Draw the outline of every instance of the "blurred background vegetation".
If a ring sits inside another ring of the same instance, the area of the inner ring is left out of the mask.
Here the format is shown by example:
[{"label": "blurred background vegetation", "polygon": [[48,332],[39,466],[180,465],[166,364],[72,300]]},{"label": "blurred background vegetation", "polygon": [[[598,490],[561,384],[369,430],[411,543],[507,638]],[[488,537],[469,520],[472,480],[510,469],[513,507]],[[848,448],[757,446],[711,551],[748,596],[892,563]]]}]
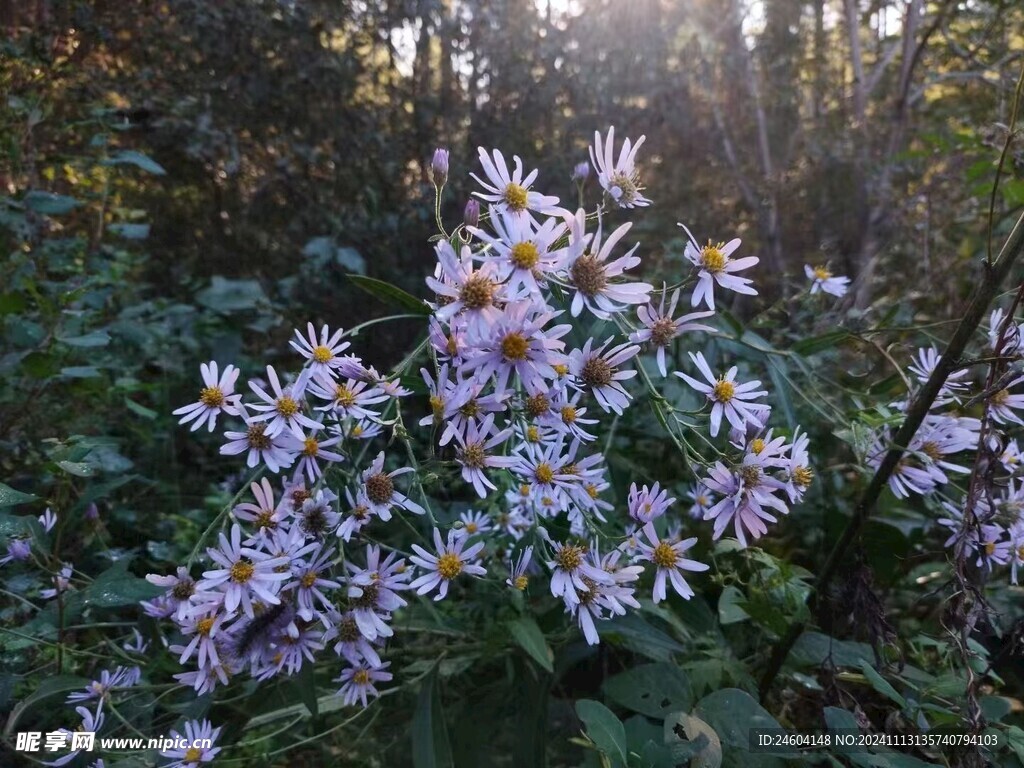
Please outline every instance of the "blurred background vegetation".
[{"label": "blurred background vegetation", "polygon": [[[478,146],[498,148],[542,169],[537,188],[575,204],[570,174],[597,130],[614,124],[618,136],[648,136],[640,160],[653,208],[635,220],[647,274],[673,279],[682,270],[679,220],[703,238],[743,237],[744,253],[760,255],[759,300],[731,307],[742,318],[804,286],[803,264],[825,264],[856,279],[843,316],[853,330],[914,304],[918,325],[955,318],[987,243],[990,208],[997,242],[1024,204],[1024,144],[1009,142],[1002,185],[990,199],[1024,53],[1024,5],[1014,0],[366,0],[91,0],[0,0],[0,254],[0,478],[77,516],[99,503],[98,533],[114,552],[144,546],[155,563],[192,544],[219,498],[212,485],[237,466],[176,426],[169,412],[193,398],[200,360],[234,361],[249,375],[286,352],[290,329],[309,320],[347,327],[394,310],[349,282],[349,272],[383,278],[421,297],[435,258],[426,240],[434,232],[429,160],[435,145],[452,149],[452,171],[442,215],[457,222],[470,193]],[[393,323],[366,332],[356,343],[382,371],[405,353],[422,325]],[[746,686],[750,671],[709,647],[699,666],[709,689],[726,682]],[[375,744],[386,751],[404,738],[402,727],[380,724]],[[808,313],[806,334],[827,332],[836,317]],[[821,543],[803,538],[784,545],[805,554]],[[564,685],[582,696],[589,684],[585,675]],[[772,558],[773,578],[796,578]]]}]

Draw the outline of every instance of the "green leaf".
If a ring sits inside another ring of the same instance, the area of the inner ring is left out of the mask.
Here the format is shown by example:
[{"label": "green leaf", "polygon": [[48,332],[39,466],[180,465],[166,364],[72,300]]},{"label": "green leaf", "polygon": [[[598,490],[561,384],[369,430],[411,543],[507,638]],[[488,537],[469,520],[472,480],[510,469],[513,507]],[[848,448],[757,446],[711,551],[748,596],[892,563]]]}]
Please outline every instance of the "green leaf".
[{"label": "green leaf", "polygon": [[56,464],[66,472],[79,477],[90,477],[94,475],[94,469],[90,464],[83,462],[60,461]]},{"label": "green leaf", "polygon": [[742,622],[750,618],[748,613],[744,610],[741,604],[745,602],[745,595],[736,587],[731,585],[724,588],[720,597],[718,605],[719,620],[721,624],[725,625]]},{"label": "green leaf", "polygon": [[893,701],[899,704],[901,708],[907,708],[907,703],[903,696],[901,696],[891,684],[887,681],[866,661],[862,661],[860,667],[867,680],[875,690]]},{"label": "green leaf", "polygon": [[663,719],[671,712],[689,710],[692,702],[692,696],[688,678],[679,667],[667,663],[644,664],[614,676],[604,683],[603,690],[606,696],[614,702],[632,710],[659,720]]},{"label": "green leaf", "polygon": [[83,203],[72,197],[41,191],[32,191],[25,195],[23,201],[26,207],[38,213],[46,215],[59,215],[66,214]]},{"label": "green leaf", "polygon": [[102,375],[101,371],[97,368],[93,366],[72,366],[63,368],[60,371],[61,376],[68,378],[79,378],[81,379],[98,377]]},{"label": "green leaf", "polygon": [[862,663],[874,657],[870,645],[852,641],[842,641],[818,632],[805,632],[796,642],[790,655],[790,660],[799,665],[806,666],[819,666],[829,660],[835,665],[859,668]]},{"label": "green leaf", "polygon": [[840,343],[851,335],[845,330],[833,330],[821,335],[809,338],[801,339],[791,346],[792,351],[803,356],[810,356],[820,351],[837,347]]},{"label": "green leaf", "polygon": [[436,668],[423,679],[412,720],[411,735],[414,768],[454,768],[447,730],[444,720],[437,683]]},{"label": "green leaf", "polygon": [[127,571],[129,560],[125,559],[117,562],[98,576],[83,592],[85,603],[100,607],[116,607],[136,604],[140,601],[151,599],[163,593],[163,589]]},{"label": "green leaf", "polygon": [[134,401],[129,398],[125,398],[124,401],[125,406],[134,413],[142,417],[150,420],[154,419],[158,416],[157,412]]},{"label": "green leaf", "polygon": [[14,707],[6,723],[5,734],[9,735],[14,732],[14,728],[21,716],[41,701],[60,694],[86,687],[91,682],[88,678],[70,675],[58,675],[52,677],[48,677],[41,682],[31,694]]},{"label": "green leaf", "polygon": [[110,336],[104,331],[95,331],[84,335],[72,337],[67,337],[57,336],[58,340],[70,346],[88,348],[106,346],[110,341]]},{"label": "green leaf", "polygon": [[549,673],[553,672],[553,655],[539,627],[533,618],[525,616],[508,623],[508,629],[514,640],[544,669]]},{"label": "green leaf", "polygon": [[663,740],[672,750],[673,757],[677,762],[690,757],[690,768],[719,768],[722,762],[723,754],[721,741],[712,727],[698,717],[679,712],[671,715],[665,719]]},{"label": "green leaf", "polygon": [[146,155],[140,152],[131,150],[123,150],[108,158],[102,161],[101,165],[110,166],[115,166],[128,164],[133,165],[149,173],[156,175],[166,175],[166,171],[163,167]]},{"label": "green leaf", "polygon": [[739,689],[731,688],[713,692],[701,700],[693,710],[693,715],[699,717],[714,729],[723,744],[747,751],[749,746],[749,730],[756,728],[780,728],[780,724],[747,693]]},{"label": "green leaf", "polygon": [[319,711],[314,674],[313,664],[303,664],[297,676],[295,677],[294,684],[298,691],[300,700],[309,712],[311,716],[317,717]]},{"label": "green leaf", "polygon": [[14,489],[0,482],[0,508],[12,507],[35,501],[39,498],[34,495],[21,492]]},{"label": "green leaf", "polygon": [[259,305],[268,303],[267,298],[259,282],[251,279],[238,280],[225,278],[221,276],[212,276],[210,285],[196,294],[196,300],[202,305],[222,314],[253,309]]},{"label": "green leaf", "polygon": [[627,761],[627,745],[625,728],[622,722],[605,706],[599,702],[587,699],[576,701],[575,709],[578,716],[583,723],[588,736],[594,743],[599,750],[610,758],[619,758],[624,765]]},{"label": "green leaf", "polygon": [[598,634],[617,640],[626,647],[654,661],[671,661],[673,653],[680,653],[687,650],[670,636],[633,613],[610,620],[599,622]]},{"label": "green leaf", "polygon": [[108,230],[114,234],[129,240],[141,240],[145,239],[149,236],[151,228],[149,224],[129,223],[116,223],[108,226]]},{"label": "green leaf", "polygon": [[384,281],[362,275],[348,274],[347,277],[359,288],[384,302],[401,308],[411,313],[426,315],[430,315],[432,311],[423,300],[419,299],[400,288]]}]

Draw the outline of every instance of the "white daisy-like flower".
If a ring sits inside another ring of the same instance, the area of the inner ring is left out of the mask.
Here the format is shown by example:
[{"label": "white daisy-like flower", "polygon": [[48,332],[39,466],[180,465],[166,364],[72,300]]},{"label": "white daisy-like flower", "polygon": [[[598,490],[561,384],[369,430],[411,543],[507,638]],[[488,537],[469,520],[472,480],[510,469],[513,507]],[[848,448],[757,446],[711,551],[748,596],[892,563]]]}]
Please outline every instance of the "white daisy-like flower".
[{"label": "white daisy-like flower", "polygon": [[231,528],[230,540],[222,531],[219,535],[220,548],[207,548],[208,556],[220,567],[203,572],[203,580],[197,584],[197,591],[220,589],[223,593],[224,608],[229,614],[235,612],[240,606],[249,619],[254,617],[252,596],[267,604],[277,605],[281,600],[277,597],[281,581],[288,579],[290,575],[289,570],[279,571],[278,566],[289,566],[289,557],[272,557],[265,552],[241,545],[241,528],[235,523]]},{"label": "white daisy-like flower", "polygon": [[364,708],[368,706],[368,697],[379,697],[379,692],[373,684],[377,682],[387,682],[393,679],[393,675],[385,670],[391,663],[386,662],[375,668],[365,664],[345,669],[335,681],[343,683],[338,692],[346,706],[353,706],[357,702],[361,703]]},{"label": "white daisy-like flower", "polygon": [[510,576],[506,581],[506,585],[523,592],[527,588],[529,580],[527,573],[530,568],[533,551],[533,545],[528,545],[520,552],[519,556],[510,567]]},{"label": "white daisy-like flower", "polygon": [[410,557],[411,561],[428,572],[411,582],[409,587],[416,590],[417,594],[424,595],[439,587],[435,601],[443,599],[447,594],[450,582],[462,574],[481,576],[486,575],[486,569],[479,565],[477,555],[484,549],[484,542],[478,542],[466,548],[467,536],[460,531],[453,529],[448,530],[447,542],[442,540],[439,530],[434,528],[433,537],[437,555],[433,554],[416,544],[411,545],[418,556]]},{"label": "white daisy-like flower", "polygon": [[[202,764],[212,762],[220,751],[220,747],[189,746],[185,748],[162,751],[159,755],[173,759],[172,763],[168,764],[167,768],[196,768]],[[207,720],[199,721],[193,720],[185,723],[185,732],[184,736],[173,729],[170,736],[176,740],[185,740],[191,745],[210,743],[215,743],[221,733],[221,728],[213,728],[211,723]]]},{"label": "white daisy-like flower", "polygon": [[[933,346],[919,349],[917,355],[908,369],[922,385],[927,382],[941,359],[941,353]],[[948,375],[936,398],[935,405],[945,405],[953,401],[958,401],[958,396],[967,390],[968,384],[961,380],[971,372],[964,368],[953,372]]]},{"label": "white daisy-like flower", "polygon": [[1013,380],[1004,388],[992,395],[987,402],[992,418],[1001,425],[1011,423],[1024,425],[1024,420],[1015,412],[1024,408],[1024,394],[1011,394],[1009,390],[1024,380],[1024,375]]},{"label": "white daisy-like flower", "polygon": [[604,140],[599,131],[595,132],[594,144],[589,148],[590,156],[598,176],[598,181],[620,208],[646,207],[652,202],[641,193],[643,189],[635,164],[636,153],[645,141],[645,136],[641,136],[634,144],[629,138],[625,139],[617,159],[614,154],[614,127],[610,127]]},{"label": "white daisy-like flower", "polygon": [[192,423],[191,431],[196,431],[206,424],[210,432],[215,428],[217,416],[222,412],[232,415],[237,415],[240,395],[234,394],[234,386],[240,372],[235,366],[229,364],[218,378],[218,364],[214,361],[200,365],[204,385],[196,402],[174,410],[172,415],[181,416],[180,424]]},{"label": "white daisy-like flower", "polygon": [[478,153],[487,181],[473,173],[469,174],[484,188],[485,192],[473,192],[475,196],[493,205],[499,213],[526,215],[530,212],[545,214],[555,214],[558,210],[558,198],[544,195],[530,189],[539,172],[535,169],[524,177],[522,160],[517,156],[513,156],[514,168],[510,174],[502,153],[498,149],[493,150],[493,157],[482,147],[478,147]]},{"label": "white daisy-like flower", "polygon": [[268,365],[266,369],[273,396],[253,381],[249,382],[250,389],[264,402],[248,405],[254,410],[260,413],[253,419],[268,422],[266,433],[268,437],[273,437],[288,429],[298,440],[304,439],[303,428],[311,429],[317,427],[318,423],[309,418],[302,412],[304,391],[310,375],[309,369],[304,370],[295,382],[283,388],[274,367]]},{"label": "white daisy-like flower", "polygon": [[552,560],[546,564],[552,569],[551,591],[554,596],[562,598],[568,607],[580,603],[580,593],[586,594],[591,592],[594,587],[599,584],[610,585],[614,583],[612,576],[602,569],[591,563],[584,548],[576,544],[551,542],[553,549]]},{"label": "white daisy-like flower", "polygon": [[805,264],[804,269],[806,277],[812,281],[810,291],[812,295],[819,292],[826,293],[838,297],[844,296],[847,292],[850,281],[850,278],[843,276],[834,276],[832,272],[823,266],[813,267]]},{"label": "white daisy-like flower", "polygon": [[703,383],[682,372],[676,372],[675,375],[683,379],[693,388],[704,395],[713,403],[710,418],[710,433],[714,438],[718,433],[723,415],[736,429],[743,430],[749,424],[762,425],[764,416],[768,406],[748,402],[753,399],[766,396],[768,392],[763,390],[755,391],[761,384],[760,380],[739,384],[735,380],[738,369],[733,365],[723,377],[714,377],[701,351],[695,354],[691,352],[689,355],[707,381]]},{"label": "white daisy-like flower", "polygon": [[639,552],[638,559],[651,562],[657,567],[653,591],[653,600],[656,605],[666,598],[666,581],[670,580],[675,591],[682,597],[688,600],[695,594],[683,576],[683,571],[700,572],[709,570],[709,565],[685,558],[684,553],[696,544],[698,538],[694,537],[680,541],[660,540],[652,523],[648,522],[642,529],[649,542],[638,541]]},{"label": "white daisy-like flower", "polygon": [[497,280],[504,284],[510,297],[517,298],[530,294],[539,296],[547,275],[555,271],[562,260],[564,249],[552,249],[566,229],[566,225],[553,218],[548,218],[538,227],[530,217],[502,214],[492,207],[489,220],[497,236],[490,234],[478,228],[471,228],[470,232],[491,246],[491,253],[477,257],[485,263],[496,265]]},{"label": "white daisy-like flower", "polygon": [[673,318],[680,294],[680,289],[673,290],[667,311],[665,305],[666,293],[663,289],[660,301],[657,307],[652,303],[639,307],[637,311],[638,316],[644,327],[630,334],[630,341],[641,343],[648,342],[654,347],[659,371],[663,377],[667,376],[666,359],[666,351],[674,339],[687,332],[699,331],[714,332],[713,328],[693,321],[715,315],[713,310],[690,313],[678,318]]},{"label": "white daisy-like flower", "polygon": [[268,431],[268,424],[250,416],[244,405],[240,405],[239,414],[246,423],[246,432],[225,431],[226,443],[219,448],[222,455],[237,455],[247,451],[247,466],[253,468],[262,462],[271,472],[276,473],[292,464],[295,456],[284,448],[282,435],[269,436]]},{"label": "white daisy-like flower", "polygon": [[715,310],[714,295],[714,287],[715,283],[728,290],[747,295],[756,295],[757,291],[751,287],[752,280],[733,274],[758,264],[759,258],[751,256],[733,260],[731,256],[742,243],[737,237],[727,243],[713,244],[710,240],[706,246],[700,246],[690,231],[680,222],[689,239],[684,251],[684,257],[698,268],[698,282],[691,299],[691,305],[697,307],[703,300],[710,309]]},{"label": "white daisy-like flower", "polygon": [[569,225],[569,245],[561,268],[569,285],[575,290],[570,309],[573,317],[579,316],[585,306],[600,319],[608,319],[614,313],[620,312],[628,305],[646,303],[654,287],[644,282],[616,282],[628,270],[639,264],[641,260],[634,254],[639,244],[634,245],[626,254],[612,261],[608,261],[613,249],[632,227],[632,222],[624,223],[603,240],[601,222],[594,236],[585,234],[585,210],[579,209],[575,215],[567,220]]},{"label": "white daisy-like flower", "polygon": [[471,510],[468,510],[460,514],[459,518],[463,525],[463,531],[470,536],[490,531],[493,527],[493,523],[485,513]]},{"label": "white daisy-like flower", "polygon": [[299,329],[295,330],[296,339],[289,342],[292,347],[308,361],[310,371],[314,375],[332,375],[334,370],[341,364],[340,354],[351,346],[349,342],[340,340],[344,334],[344,329],[340,328],[332,335],[328,326],[323,324],[318,338],[313,323],[309,322],[307,326],[307,335],[303,336]]},{"label": "white daisy-like flower", "polygon": [[344,461],[344,456],[334,451],[328,449],[339,443],[343,439],[340,435],[321,440],[317,434],[322,425],[318,425],[300,439],[296,438],[290,433],[284,436],[284,448],[295,455],[297,462],[294,472],[294,479],[297,480],[305,474],[311,484],[324,473],[319,462],[338,463]]}]

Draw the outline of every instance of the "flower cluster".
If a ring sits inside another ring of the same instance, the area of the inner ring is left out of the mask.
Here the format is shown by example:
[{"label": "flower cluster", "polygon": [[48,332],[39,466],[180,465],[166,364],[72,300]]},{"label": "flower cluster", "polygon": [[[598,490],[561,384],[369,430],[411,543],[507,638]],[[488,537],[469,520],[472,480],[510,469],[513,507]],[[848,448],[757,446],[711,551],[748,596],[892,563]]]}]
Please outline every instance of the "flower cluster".
[{"label": "flower cluster", "polygon": [[[625,141],[616,157],[613,130],[596,137],[590,154],[604,198],[594,211],[567,210],[537,187],[539,173],[497,151],[479,151],[482,215],[436,243],[427,349],[431,362],[420,370],[430,407],[419,423],[430,436],[430,474],[478,503],[443,528],[431,510],[413,443],[401,419],[401,399],[413,393],[397,378],[384,377],[352,352],[345,331],[310,325],[291,342],[302,366],[287,374],[267,365],[265,380],[249,380],[246,395],[235,391],[238,368],[204,364],[198,401],[177,410],[183,424],[224,429],[223,455],[240,455],[261,478],[242,491],[230,507],[231,521],[206,550],[205,567],[188,561],[173,574],[147,577],[166,592],[144,604],[146,612],[172,624],[169,648],[186,668],[176,679],[204,694],[243,672],[259,680],[296,673],[330,647],[342,661],[338,692],[345,704],[367,704],[393,676],[384,658],[397,613],[418,595],[443,601],[474,578],[503,579],[512,592],[523,592],[547,565],[552,596],[559,598],[590,643],[600,642],[596,623],[641,608],[636,593],[646,572],[653,602],[667,600],[668,587],[685,600],[696,594],[685,576],[709,569],[692,555],[700,535],[682,535],[694,519],[713,521],[713,539],[732,531],[744,547],[801,498],[811,480],[805,436],[779,437],[767,426],[771,410],[759,381],[743,381],[736,365],[717,373],[702,349],[689,355],[697,377],[679,369],[679,349],[714,331],[715,290],[754,295],[751,279],[739,275],[759,261],[753,256],[735,258],[740,241],[700,246],[691,235],[680,258],[694,266],[686,281],[659,289],[632,274],[641,264],[639,245],[628,241],[632,223],[609,223],[615,213],[648,205],[635,159],[643,140]],[[630,486],[627,515],[616,518],[612,484],[596,439],[603,423],[620,417],[644,397],[682,427],[708,430],[716,456],[695,474],[687,516],[672,514],[675,501],[666,487]],[[670,370],[692,388],[697,411],[664,401],[649,378],[655,369],[665,378]],[[379,535],[396,516],[420,538],[409,554],[386,545]],[[430,165],[438,196],[450,171],[448,153],[439,150]],[[371,450],[377,435],[404,444],[406,460]],[[687,290],[693,313],[676,312]],[[729,427],[729,442],[716,440],[724,421]],[[589,172],[573,174],[581,190]]]}]

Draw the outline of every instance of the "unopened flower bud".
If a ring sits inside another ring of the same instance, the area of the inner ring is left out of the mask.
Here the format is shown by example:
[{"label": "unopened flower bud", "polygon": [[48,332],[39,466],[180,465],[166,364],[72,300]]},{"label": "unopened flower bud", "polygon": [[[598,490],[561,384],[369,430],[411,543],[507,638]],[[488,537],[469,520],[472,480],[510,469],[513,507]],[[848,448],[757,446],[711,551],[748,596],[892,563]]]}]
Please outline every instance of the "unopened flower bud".
[{"label": "unopened flower bud", "polygon": [[571,179],[574,183],[581,184],[585,183],[590,173],[590,167],[589,163],[581,162],[574,167]]},{"label": "unopened flower bud", "polygon": [[466,204],[464,211],[464,223],[466,227],[478,227],[480,216],[480,203],[475,199],[470,199]]},{"label": "unopened flower bud", "polygon": [[443,186],[447,181],[449,170],[449,150],[437,147],[434,152],[431,165],[431,172],[433,183],[438,187]]},{"label": "unopened flower bud", "polygon": [[99,511],[97,505],[92,501],[86,508],[84,513],[85,519],[91,521],[95,521],[99,519]]}]

